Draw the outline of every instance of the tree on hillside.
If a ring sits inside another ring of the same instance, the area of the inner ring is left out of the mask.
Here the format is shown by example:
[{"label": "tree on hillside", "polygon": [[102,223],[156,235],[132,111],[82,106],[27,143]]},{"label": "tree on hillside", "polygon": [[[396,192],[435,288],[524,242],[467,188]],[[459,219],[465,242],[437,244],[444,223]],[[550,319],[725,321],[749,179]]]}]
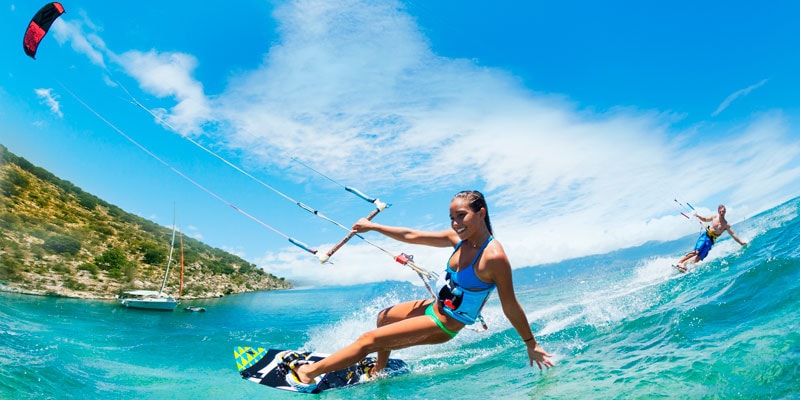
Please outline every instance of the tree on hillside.
[{"label": "tree on hillside", "polygon": [[9,197],[14,196],[20,193],[20,191],[26,189],[30,184],[30,180],[22,173],[13,168],[8,170],[6,178],[0,182],[0,192],[5,196]]},{"label": "tree on hillside", "polygon": [[81,248],[81,242],[71,237],[58,235],[54,235],[46,239],[43,246],[47,250],[57,254],[69,254],[76,255]]},{"label": "tree on hillside", "polygon": [[167,256],[166,250],[157,244],[153,242],[144,242],[139,246],[139,250],[143,253],[143,257],[142,261],[147,264],[154,265],[158,265],[162,264],[166,262]]},{"label": "tree on hillside", "polygon": [[95,264],[100,268],[107,271],[115,269],[122,271],[130,263],[127,259],[124,251],[117,247],[112,247],[99,256],[95,257]]}]

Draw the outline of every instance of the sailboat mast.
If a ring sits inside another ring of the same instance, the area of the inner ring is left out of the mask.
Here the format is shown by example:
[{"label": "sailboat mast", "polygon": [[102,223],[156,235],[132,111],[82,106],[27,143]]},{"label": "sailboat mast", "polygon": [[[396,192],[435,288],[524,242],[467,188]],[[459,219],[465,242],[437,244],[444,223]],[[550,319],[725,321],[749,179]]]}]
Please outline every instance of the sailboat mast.
[{"label": "sailboat mast", "polygon": [[179,291],[178,296],[182,298],[182,291],[184,272],[184,256],[183,251],[182,230],[179,237],[180,239],[180,265],[181,267],[180,272]]},{"label": "sailboat mast", "polygon": [[168,275],[172,259],[174,247],[174,243],[176,234],[176,230],[175,217],[173,217],[173,228],[172,235],[171,244],[168,261],[166,269],[159,292],[159,297],[164,289]]}]

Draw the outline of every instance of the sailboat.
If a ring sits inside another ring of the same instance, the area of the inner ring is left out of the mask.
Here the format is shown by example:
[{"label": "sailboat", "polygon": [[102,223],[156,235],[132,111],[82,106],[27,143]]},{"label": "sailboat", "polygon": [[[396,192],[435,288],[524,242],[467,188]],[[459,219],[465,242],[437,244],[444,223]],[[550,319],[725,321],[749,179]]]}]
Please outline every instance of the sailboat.
[{"label": "sailboat", "polygon": [[179,303],[174,297],[163,292],[169,272],[172,261],[176,232],[176,225],[173,219],[172,240],[166,269],[159,291],[147,290],[139,290],[127,291],[118,297],[118,301],[125,307],[155,310],[172,311],[176,308]]}]

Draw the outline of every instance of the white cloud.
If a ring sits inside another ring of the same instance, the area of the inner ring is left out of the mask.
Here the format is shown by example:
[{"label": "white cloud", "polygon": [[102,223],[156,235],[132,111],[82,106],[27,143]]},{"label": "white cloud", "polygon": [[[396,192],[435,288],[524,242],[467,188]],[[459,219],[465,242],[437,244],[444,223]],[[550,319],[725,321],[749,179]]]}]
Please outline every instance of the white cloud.
[{"label": "white cloud", "polygon": [[[276,14],[281,23],[282,41],[266,54],[262,68],[238,77],[216,103],[218,113],[232,129],[230,141],[245,150],[283,160],[295,155],[306,161],[326,160],[325,169],[341,179],[379,185],[389,170],[393,175],[392,184],[417,190],[449,186],[454,182],[485,182],[495,227],[516,266],[527,266],[638,245],[650,240],[669,240],[697,231],[698,225],[679,216],[672,200],[677,195],[696,202],[727,203],[733,215],[737,209],[761,210],[793,195],[786,188],[798,183],[800,150],[781,114],[754,115],[749,126],[736,132],[725,127],[699,126],[681,131],[672,127],[676,115],[622,108],[604,114],[584,111],[558,97],[534,94],[521,87],[505,72],[462,60],[444,59],[434,54],[410,18],[392,5],[353,2],[341,7],[324,2],[308,1],[288,4]],[[386,264],[380,253],[354,242],[347,249],[362,256],[351,260],[349,255],[338,255],[335,278],[312,267],[313,263],[293,248],[282,254],[269,254],[262,262],[274,273],[303,281],[352,283],[385,279],[396,270],[375,267]],[[761,82],[732,97],[741,96],[765,83]],[[435,264],[447,256],[436,253]]]},{"label": "white cloud", "polygon": [[60,102],[58,100],[58,95],[54,93],[51,88],[38,88],[33,90],[34,91],[42,104],[46,105],[50,110],[50,111],[56,115],[60,118],[63,118],[63,114],[61,110]]},{"label": "white cloud", "polygon": [[[740,209],[756,213],[796,195],[791,189],[800,183],[800,146],[786,118],[778,112],[752,116],[744,128],[701,124],[680,130],[672,125],[680,117],[668,112],[620,108],[603,113],[587,111],[561,97],[533,93],[506,71],[482,66],[470,60],[444,58],[435,54],[413,19],[397,3],[381,2],[307,0],[283,4],[276,12],[281,40],[270,48],[259,68],[233,77],[224,92],[209,98],[192,74],[201,60],[181,52],[128,51],[112,57],[151,94],[177,100],[174,108],[159,111],[170,124],[182,133],[199,133],[211,122],[227,143],[248,156],[261,158],[265,164],[288,164],[291,156],[313,165],[323,164],[327,173],[343,181],[408,193],[397,201],[412,205],[420,192],[449,193],[477,184],[488,196],[494,227],[515,266],[526,266],[634,246],[650,240],[669,240],[694,232],[698,225],[679,216],[672,201],[676,195],[697,205],[727,203],[732,219]],[[333,266],[321,266],[295,247],[268,253],[258,262],[275,275],[314,284],[354,283],[388,279],[419,280],[409,272],[366,244],[354,242],[336,255]],[[440,270],[448,251],[419,248],[418,263]],[[764,84],[766,80],[728,96],[715,115],[736,99]],[[102,39],[87,39],[90,48],[103,48]],[[441,224],[447,226],[446,214],[441,213]]]},{"label": "white cloud", "polygon": [[[207,120],[211,111],[201,83],[191,76],[197,65],[197,59],[192,55],[176,52],[159,52],[155,50],[144,52],[134,50],[126,51],[120,55],[111,51],[98,33],[102,28],[93,23],[85,12],[80,12],[80,20],[60,19],[55,22],[52,28],[59,43],[69,43],[76,52],[86,55],[92,63],[103,68],[106,73],[111,74],[106,64],[107,59],[121,66],[127,74],[136,79],[143,90],[160,98],[172,97],[178,103],[169,110],[150,110],[157,118],[159,123],[165,123],[182,134],[196,133]],[[110,86],[116,86],[117,82],[108,76],[104,76],[105,82]]]},{"label": "white cloud", "polygon": [[752,91],[764,85],[768,80],[764,78],[763,80],[755,84],[743,89],[737,91],[728,96],[718,107],[712,114],[712,116],[717,116],[723,111],[735,100],[740,97],[744,96],[748,94]]},{"label": "white cloud", "polygon": [[203,240],[203,236],[202,234],[197,227],[193,225],[189,225],[186,229],[184,233],[185,234],[190,237],[199,240]]},{"label": "white cloud", "polygon": [[201,131],[201,125],[207,121],[211,110],[204,94],[202,84],[192,77],[192,73],[198,64],[196,58],[188,54],[173,52],[158,53],[155,49],[147,52],[128,51],[115,58],[128,74],[138,80],[142,89],[161,98],[172,96],[178,103],[168,111],[159,111],[160,117],[179,132],[186,134]]},{"label": "white cloud", "polygon": [[84,20],[71,20],[63,18],[57,19],[52,25],[51,30],[54,34],[55,39],[61,44],[69,42],[72,48],[78,53],[86,55],[92,63],[106,69],[105,59],[102,53],[107,50],[105,44],[99,36],[93,33],[85,33],[83,27],[87,25],[91,27],[95,26],[86,19],[84,14]]}]

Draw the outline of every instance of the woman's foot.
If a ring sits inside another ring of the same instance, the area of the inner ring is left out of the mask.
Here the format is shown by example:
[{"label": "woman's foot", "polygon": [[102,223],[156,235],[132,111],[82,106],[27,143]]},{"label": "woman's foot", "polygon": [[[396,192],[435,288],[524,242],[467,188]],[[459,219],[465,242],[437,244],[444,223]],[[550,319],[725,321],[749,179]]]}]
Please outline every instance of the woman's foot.
[{"label": "woman's foot", "polygon": [[312,379],[306,373],[302,371],[310,363],[304,354],[292,351],[284,351],[275,356],[289,368],[285,378],[287,383],[292,387],[299,392],[310,393],[315,391],[320,380],[319,377]]},{"label": "woman's foot", "polygon": [[[319,382],[319,379],[311,379],[306,376],[302,377],[300,372],[299,374],[299,368],[295,369],[290,369],[286,376],[286,380],[289,385],[299,392],[307,393],[311,393],[315,391]],[[303,379],[305,379],[309,382],[304,382]]]},{"label": "woman's foot", "polygon": [[307,373],[304,371],[310,363],[302,363],[293,368],[292,370],[300,382],[305,384],[309,384],[316,383],[314,379],[309,377]]}]

